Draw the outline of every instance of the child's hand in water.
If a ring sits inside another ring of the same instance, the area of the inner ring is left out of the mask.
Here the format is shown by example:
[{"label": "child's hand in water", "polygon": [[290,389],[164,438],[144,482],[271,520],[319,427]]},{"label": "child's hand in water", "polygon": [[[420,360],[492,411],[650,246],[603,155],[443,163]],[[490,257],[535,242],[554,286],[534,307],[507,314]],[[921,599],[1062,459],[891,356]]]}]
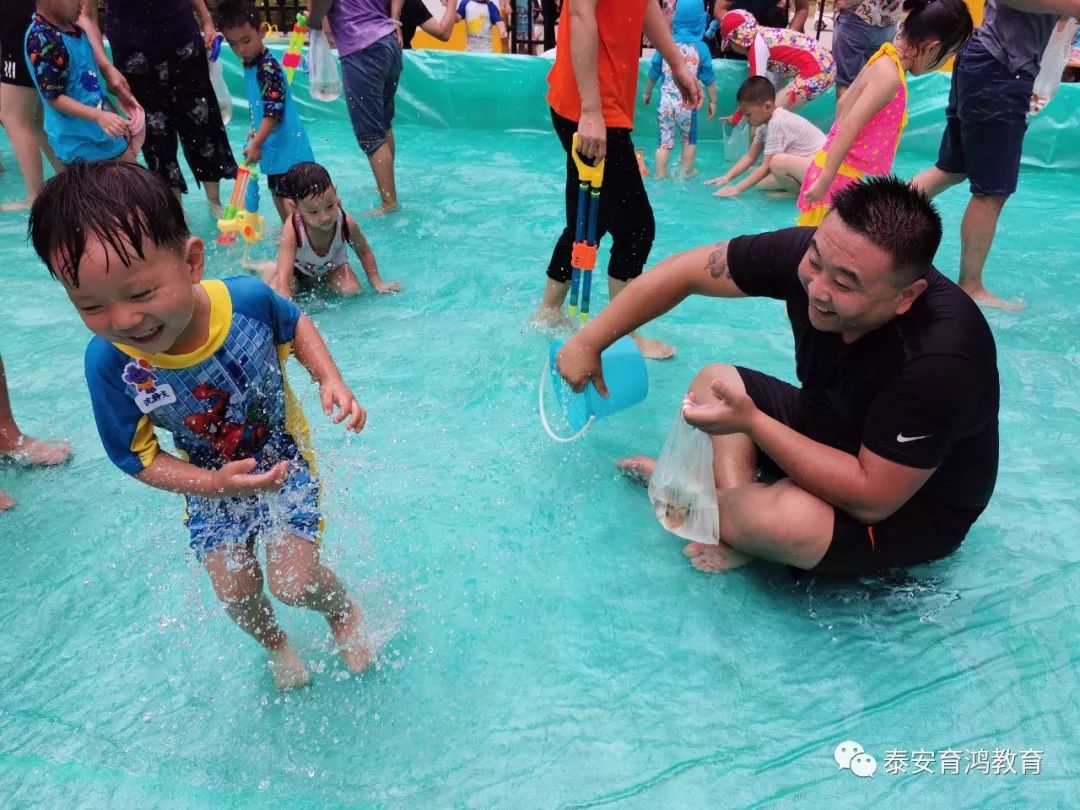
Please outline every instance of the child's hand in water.
[{"label": "child's hand in water", "polygon": [[740,192],[735,186],[727,186],[720,189],[714,193],[714,196],[724,198],[730,198],[738,196]]},{"label": "child's hand in water", "polygon": [[721,119],[725,123],[731,126],[735,126],[736,124],[737,113],[733,113]]},{"label": "child's hand in water", "polygon": [[[320,386],[320,397],[324,412],[336,425],[344,422],[347,430],[357,433],[362,430],[366,422],[366,413],[346,384],[339,378],[324,381]],[[338,407],[338,412],[334,414],[334,406]]]},{"label": "child's hand in water", "polygon": [[648,106],[651,101],[651,91],[646,90],[643,95],[642,101],[644,106]]},{"label": "child's hand in water", "polygon": [[707,109],[707,116],[708,120],[712,120],[715,118],[717,111],[717,103],[713,101],[709,101]]},{"label": "child's hand in water", "polygon": [[103,131],[111,137],[128,137],[128,126],[127,121],[115,113],[104,110],[100,110],[98,114],[96,121]]},{"label": "child's hand in water", "polygon": [[373,284],[373,288],[377,293],[384,294],[396,293],[402,290],[403,288],[401,284],[396,282],[379,281]]},{"label": "child's hand in water", "polygon": [[253,142],[250,143],[244,148],[243,153],[245,160],[250,163],[257,163],[261,158],[262,150],[260,145]]},{"label": "child's hand in water", "polygon": [[717,185],[722,186],[726,185],[729,181],[729,176],[725,174],[708,180],[703,183],[707,186],[715,186]]}]

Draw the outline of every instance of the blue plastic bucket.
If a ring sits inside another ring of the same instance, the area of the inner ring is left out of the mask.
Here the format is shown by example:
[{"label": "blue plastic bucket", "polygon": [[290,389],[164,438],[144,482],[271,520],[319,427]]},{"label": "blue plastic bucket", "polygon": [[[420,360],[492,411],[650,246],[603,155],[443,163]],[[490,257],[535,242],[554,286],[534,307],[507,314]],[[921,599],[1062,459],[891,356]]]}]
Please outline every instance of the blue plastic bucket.
[{"label": "blue plastic bucket", "polygon": [[559,441],[573,441],[583,436],[593,422],[640,403],[648,395],[648,375],[644,358],[634,341],[628,337],[622,337],[601,354],[602,373],[609,392],[609,397],[603,397],[590,381],[581,393],[575,393],[558,373],[556,358],[565,341],[554,341],[549,352],[549,362],[544,376],[550,376],[551,384],[566,420],[577,433],[569,437],[559,437],[550,427],[544,408],[544,385],[540,386],[540,404],[541,418],[545,429],[552,438]]}]

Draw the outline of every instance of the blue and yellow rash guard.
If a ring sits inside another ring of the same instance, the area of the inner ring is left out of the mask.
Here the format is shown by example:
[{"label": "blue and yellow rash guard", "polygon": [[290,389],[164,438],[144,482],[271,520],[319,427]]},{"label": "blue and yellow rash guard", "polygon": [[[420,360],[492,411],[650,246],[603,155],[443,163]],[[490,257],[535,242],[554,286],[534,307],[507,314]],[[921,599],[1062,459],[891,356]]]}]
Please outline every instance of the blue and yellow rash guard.
[{"label": "blue and yellow rash guard", "polygon": [[256,471],[265,471],[283,459],[308,467],[307,428],[300,410],[287,385],[284,368],[301,311],[256,278],[202,281],[211,306],[209,338],[201,348],[184,355],[140,353],[136,348],[93,337],[86,352],[86,374],[98,430],[110,460],[132,476],[147,468],[159,451],[155,428],[172,433],[177,451],[196,466],[214,470],[233,460],[254,457],[257,461]]}]

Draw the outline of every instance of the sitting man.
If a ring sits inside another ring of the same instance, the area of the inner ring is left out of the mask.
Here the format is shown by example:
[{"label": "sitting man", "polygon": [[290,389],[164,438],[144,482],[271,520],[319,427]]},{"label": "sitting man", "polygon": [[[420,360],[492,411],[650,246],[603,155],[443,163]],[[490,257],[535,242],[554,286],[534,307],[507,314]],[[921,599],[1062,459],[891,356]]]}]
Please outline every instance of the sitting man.
[{"label": "sitting man", "polygon": [[[783,300],[793,330],[799,388],[751,369],[719,364],[704,367],[693,381],[683,415],[687,422],[713,436],[715,483],[718,489],[720,546],[691,543],[684,551],[701,571],[724,571],[758,557],[816,573],[851,575],[933,560],[954,551],[989,502],[997,474],[999,385],[994,338],[976,303],[931,265],[942,234],[942,221],[926,196],[894,177],[877,177],[851,186],[835,196],[833,208],[819,228],[792,228],[703,247],[670,258],[634,281],[559,352],[559,372],[577,390],[591,380],[606,395],[599,355],[609,344],[676,306],[691,293],[726,298],[761,296]],[[655,462],[639,457],[619,463],[625,470],[648,477]]]}]

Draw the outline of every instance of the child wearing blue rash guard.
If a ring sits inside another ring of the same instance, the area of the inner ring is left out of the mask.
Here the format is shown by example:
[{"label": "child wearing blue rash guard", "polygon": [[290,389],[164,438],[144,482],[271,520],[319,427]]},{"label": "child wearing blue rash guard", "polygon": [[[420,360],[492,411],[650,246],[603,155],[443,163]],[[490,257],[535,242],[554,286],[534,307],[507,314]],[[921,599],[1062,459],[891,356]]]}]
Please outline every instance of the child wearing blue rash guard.
[{"label": "child wearing blue rash guard", "polygon": [[[660,80],[660,97],[658,109],[658,144],[655,158],[656,162],[655,178],[666,178],[670,156],[675,144],[675,135],[678,130],[682,147],[681,164],[684,178],[696,174],[695,167],[698,110],[684,105],[679,89],[672,76],[671,69],[657,50],[653,57],[643,95],[643,104],[649,105],[654,85]],[[708,119],[712,120],[716,114],[717,92],[711,56],[703,40],[705,34],[707,19],[703,5],[696,1],[677,4],[672,21],[672,36],[687,66],[708,90]]]},{"label": "child wearing blue rash guard", "polygon": [[285,182],[285,174],[297,163],[314,161],[314,156],[281,64],[264,45],[257,11],[251,0],[226,0],[218,5],[219,25],[230,47],[243,62],[252,127],[251,139],[243,153],[249,163],[258,162],[260,172],[266,176],[275,206],[283,223],[291,211],[290,194]]},{"label": "child wearing blue rash guard", "polygon": [[[112,463],[145,484],[185,495],[189,545],[208,572],[215,591],[233,621],[267,648],[275,684],[282,689],[306,684],[309,672],[277,621],[265,593],[255,542],[265,543],[270,592],[285,603],[324,614],[348,670],[358,673],[371,664],[360,608],[333,571],[320,560],[320,482],[301,409],[286,383],[286,360],[291,353],[317,380],[323,412],[354,433],[362,430],[367,416],[344,380],[311,320],[257,279],[203,280],[204,245],[189,233],[179,201],[161,177],[133,163],[77,163],[45,184],[31,210],[29,230],[36,251],[62,285],[93,336],[86,351],[86,375],[98,431]],[[155,431],[172,433],[176,454],[161,449]]]},{"label": "child wearing blue rash guard", "polygon": [[50,144],[58,159],[67,165],[81,160],[88,162],[121,158],[134,161],[145,134],[140,107],[129,110],[133,120],[129,121],[117,114],[105,95],[92,47],[86,33],[76,24],[81,12],[81,0],[38,0],[24,38],[25,59],[33,82],[44,102],[44,127]]}]

